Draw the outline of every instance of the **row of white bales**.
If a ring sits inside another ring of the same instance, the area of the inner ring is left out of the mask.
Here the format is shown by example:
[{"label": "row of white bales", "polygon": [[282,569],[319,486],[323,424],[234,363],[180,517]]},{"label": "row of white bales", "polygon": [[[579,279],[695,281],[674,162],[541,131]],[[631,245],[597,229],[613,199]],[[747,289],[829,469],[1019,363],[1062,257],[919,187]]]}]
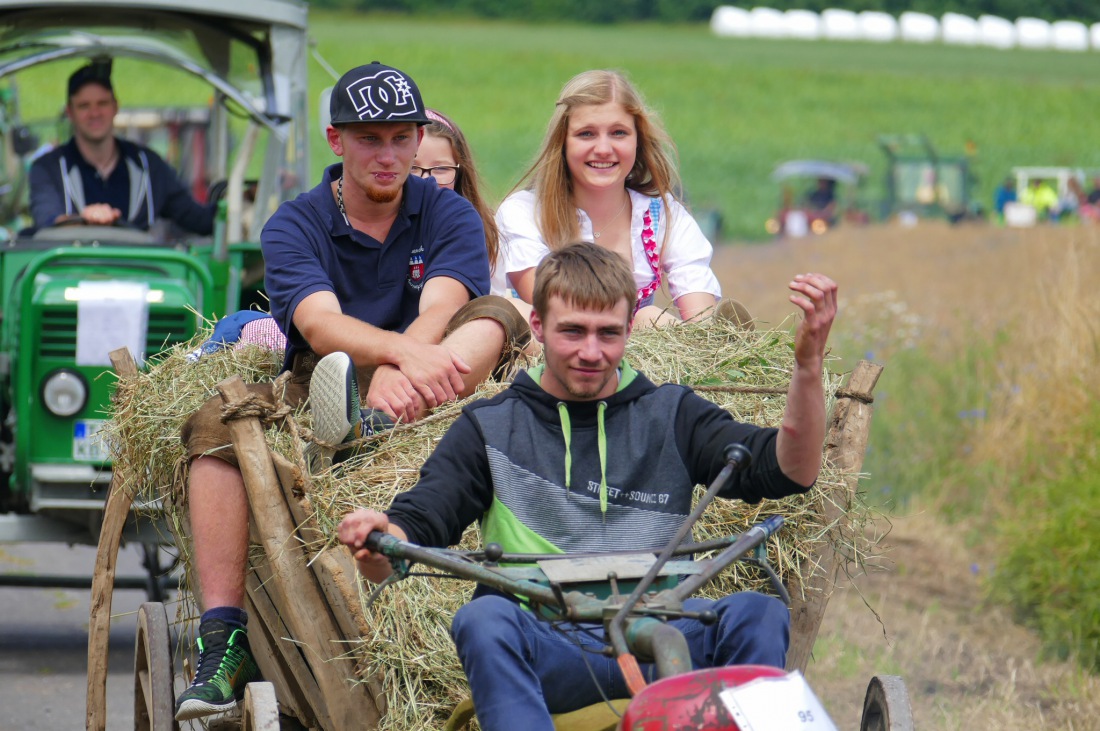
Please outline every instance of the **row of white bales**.
[{"label": "row of white bales", "polygon": [[1014,21],[991,15],[982,15],[976,19],[962,14],[946,13],[940,18],[917,12],[904,12],[897,18],[890,14],[876,11],[857,12],[841,9],[826,9],[819,13],[808,10],[779,10],[757,6],[749,10],[731,6],[718,6],[712,15],[711,29],[718,36],[743,37],[843,40],[880,42],[903,41],[921,43],[941,42],[956,45],[984,46],[1005,49],[1013,47],[1070,51],[1100,50],[1100,22],[1087,26],[1080,22],[1066,20],[1050,22],[1039,18],[1021,17]]}]

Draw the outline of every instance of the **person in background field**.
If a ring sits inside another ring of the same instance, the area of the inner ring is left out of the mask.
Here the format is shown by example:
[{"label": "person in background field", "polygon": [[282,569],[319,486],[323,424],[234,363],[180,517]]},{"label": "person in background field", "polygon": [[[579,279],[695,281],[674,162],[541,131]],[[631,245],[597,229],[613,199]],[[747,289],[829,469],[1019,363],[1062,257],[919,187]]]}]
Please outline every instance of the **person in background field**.
[{"label": "person in background field", "polygon": [[836,223],[836,181],[829,178],[818,178],[815,187],[805,195],[805,207],[811,218],[823,220],[831,227]]},{"label": "person in background field", "polygon": [[72,126],[73,136],[69,142],[37,158],[29,171],[30,206],[35,228],[47,228],[73,219],[96,225],[123,224],[146,231],[159,219],[169,219],[183,229],[202,235],[212,234],[215,206],[197,204],[168,163],[150,149],[114,136],[114,119],[119,109],[110,77],[111,62],[97,61],[80,68],[69,77],[65,112]]},{"label": "person in background field", "polygon": [[[415,81],[399,70],[376,62],[353,69],[340,78],[331,97],[327,143],[342,161],[326,169],[318,186],[279,207],[260,234],[273,317],[289,341],[284,369],[292,374],[282,400],[294,407],[310,398],[314,436],[332,446],[360,438],[401,421],[414,421],[438,405],[467,395],[525,344],[529,329],[505,299],[489,296],[489,266],[481,217],[469,201],[410,172],[426,125],[430,122]],[[248,641],[244,594],[250,516],[248,498],[227,427],[221,422],[219,398],[210,399],[184,423],[181,435],[189,461],[187,500],[193,540],[194,566],[203,601],[198,643],[200,653],[194,682],[177,697],[176,720],[190,720],[232,709],[258,673]],[[249,390],[271,397],[271,384],[251,384]],[[361,408],[360,384],[365,391],[366,408]]]},{"label": "person in background field", "polygon": [[995,191],[994,198],[994,210],[998,220],[1003,222],[1004,218],[1004,211],[1006,204],[1017,200],[1015,181],[1011,176],[1005,178],[1000,187]]},{"label": "person in background field", "polygon": [[[692,510],[693,486],[712,482],[725,464],[724,449],[736,441],[752,452],[751,467],[737,475],[720,497],[754,503],[808,491],[819,474],[825,431],[825,399],[821,376],[826,343],[836,311],[837,285],[821,273],[798,275],[789,285],[792,300],[804,313],[794,343],[795,361],[780,429],[736,423],[728,412],[678,384],[655,385],[623,360],[636,296],[635,278],[619,256],[591,243],[577,243],[550,253],[537,268],[530,327],[543,346],[545,365],[520,373],[506,391],[466,406],[421,469],[418,484],[396,497],[385,513],[360,508],[345,517],[338,529],[339,540],[351,549],[364,578],[379,583],[392,573],[388,559],[363,547],[370,531],[382,531],[423,546],[441,547],[458,543],[467,525],[479,520],[483,543],[499,543],[506,553],[559,553],[662,549]],[[609,698],[629,697],[617,661],[597,651],[604,645],[603,626],[553,627],[511,598],[480,586],[471,601],[455,613],[451,633],[468,681],[480,726],[486,731],[553,731],[550,714],[567,712]],[[789,612],[780,600],[751,592],[742,592],[717,600],[689,599],[687,611],[714,611],[720,619],[710,627],[688,617],[671,622],[685,635],[695,668],[742,664],[784,665],[788,642]]]},{"label": "person in background field", "polygon": [[[592,69],[576,76],[563,86],[537,158],[519,182],[527,187],[508,196],[496,211],[502,238],[503,260],[510,284],[525,303],[532,303],[535,267],[547,254],[577,240],[587,240],[618,254],[632,270],[637,286],[633,325],[644,326],[698,318],[714,312],[737,322],[752,322],[744,307],[730,299],[716,311],[722,288],[710,267],[713,247],[675,193],[680,186],[671,140],[635,87],[620,72]],[[654,304],[655,292],[665,282],[676,312],[664,312]]]}]

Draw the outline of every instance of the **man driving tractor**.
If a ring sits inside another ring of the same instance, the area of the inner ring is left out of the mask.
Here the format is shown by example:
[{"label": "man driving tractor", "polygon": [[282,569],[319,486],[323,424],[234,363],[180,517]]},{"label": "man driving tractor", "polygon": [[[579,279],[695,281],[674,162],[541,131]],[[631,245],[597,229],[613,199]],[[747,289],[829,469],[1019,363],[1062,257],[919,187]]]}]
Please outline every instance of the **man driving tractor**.
[{"label": "man driving tractor", "polygon": [[71,221],[97,225],[113,225],[120,222],[146,231],[160,218],[170,219],[182,228],[201,235],[209,234],[213,231],[214,207],[196,202],[168,164],[153,151],[141,145],[117,138],[112,127],[119,108],[111,80],[110,60],[93,62],[80,68],[69,77],[65,112],[72,126],[73,135],[69,142],[39,157],[32,165],[29,173],[31,214],[36,228],[44,228]]}]

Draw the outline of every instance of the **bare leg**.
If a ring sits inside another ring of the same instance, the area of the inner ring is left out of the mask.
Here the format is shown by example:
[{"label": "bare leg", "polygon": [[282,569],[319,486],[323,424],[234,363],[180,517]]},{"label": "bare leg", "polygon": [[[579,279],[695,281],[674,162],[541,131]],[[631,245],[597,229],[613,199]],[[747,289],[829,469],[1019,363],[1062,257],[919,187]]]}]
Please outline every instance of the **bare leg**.
[{"label": "bare leg", "polygon": [[223,606],[243,608],[245,575],[249,532],[249,507],[243,479],[238,468],[217,458],[208,456],[195,458],[190,466],[189,489],[189,507],[193,538],[195,566],[205,609]]},{"label": "bare leg", "polygon": [[460,395],[464,397],[472,394],[481,383],[487,379],[500,359],[500,354],[504,346],[505,334],[503,326],[494,320],[487,318],[478,318],[462,325],[444,339],[443,344],[452,349],[471,367],[471,373],[463,375],[464,387]]},{"label": "bare leg", "polygon": [[654,327],[658,327],[675,324],[682,322],[673,307],[667,310],[653,305],[649,305],[641,308],[636,314],[633,321],[633,327],[637,328]]}]

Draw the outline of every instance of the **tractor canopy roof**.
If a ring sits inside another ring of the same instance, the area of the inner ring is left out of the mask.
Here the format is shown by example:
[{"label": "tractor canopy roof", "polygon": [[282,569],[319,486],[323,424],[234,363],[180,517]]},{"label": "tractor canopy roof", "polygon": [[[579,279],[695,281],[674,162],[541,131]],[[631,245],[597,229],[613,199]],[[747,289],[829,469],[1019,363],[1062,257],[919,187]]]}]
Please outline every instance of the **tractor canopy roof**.
[{"label": "tractor canopy roof", "polygon": [[856,184],[869,173],[867,167],[859,163],[845,163],[821,160],[795,160],[783,163],[774,170],[771,176],[773,180],[781,181],[793,178],[809,178],[826,179],[848,184]]}]

